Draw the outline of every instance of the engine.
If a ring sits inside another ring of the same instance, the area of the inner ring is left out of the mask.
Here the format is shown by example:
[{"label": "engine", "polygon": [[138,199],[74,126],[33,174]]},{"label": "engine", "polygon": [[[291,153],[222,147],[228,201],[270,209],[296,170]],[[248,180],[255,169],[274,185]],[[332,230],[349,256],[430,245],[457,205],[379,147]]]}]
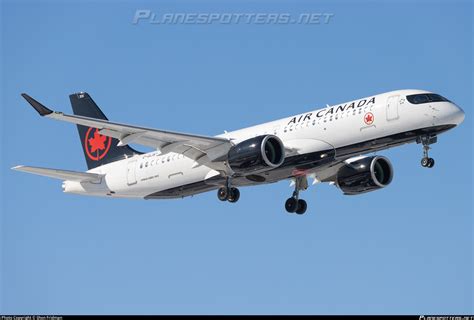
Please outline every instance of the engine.
[{"label": "engine", "polygon": [[337,186],[347,195],[353,195],[373,191],[388,186],[392,180],[393,176],[393,171],[391,163],[387,158],[379,156],[373,157],[366,157],[347,164],[339,169],[336,180]]},{"label": "engine", "polygon": [[279,138],[273,135],[261,135],[241,142],[230,149],[228,153],[228,163],[233,171],[239,174],[251,174],[266,171],[279,166],[283,163],[285,156],[284,148],[283,144]]}]

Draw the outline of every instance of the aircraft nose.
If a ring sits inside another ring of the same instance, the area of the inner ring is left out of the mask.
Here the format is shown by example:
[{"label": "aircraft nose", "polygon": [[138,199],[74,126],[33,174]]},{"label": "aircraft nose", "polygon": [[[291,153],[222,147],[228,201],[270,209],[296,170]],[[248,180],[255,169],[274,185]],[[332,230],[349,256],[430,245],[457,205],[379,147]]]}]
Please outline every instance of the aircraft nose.
[{"label": "aircraft nose", "polygon": [[453,120],[456,125],[457,125],[461,124],[464,120],[465,118],[465,114],[463,110],[460,107],[453,103],[452,105],[453,109]]}]

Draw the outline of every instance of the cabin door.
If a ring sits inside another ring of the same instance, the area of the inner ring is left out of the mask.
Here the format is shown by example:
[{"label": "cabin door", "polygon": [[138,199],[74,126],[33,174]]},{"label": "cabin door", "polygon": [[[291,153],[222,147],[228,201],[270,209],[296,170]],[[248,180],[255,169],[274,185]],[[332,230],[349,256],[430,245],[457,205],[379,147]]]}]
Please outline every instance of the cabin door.
[{"label": "cabin door", "polygon": [[387,121],[391,121],[399,119],[399,95],[395,95],[397,96],[390,96],[387,101],[386,112],[386,117]]},{"label": "cabin door", "polygon": [[127,183],[128,185],[132,185],[137,183],[136,177],[136,173],[135,171],[137,160],[133,160],[127,163]]}]

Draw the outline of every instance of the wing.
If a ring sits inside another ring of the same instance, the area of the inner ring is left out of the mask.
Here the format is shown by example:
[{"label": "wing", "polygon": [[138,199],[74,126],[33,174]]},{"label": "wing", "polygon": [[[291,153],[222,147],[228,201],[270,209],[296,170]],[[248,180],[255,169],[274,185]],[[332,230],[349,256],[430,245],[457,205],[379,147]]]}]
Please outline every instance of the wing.
[{"label": "wing", "polygon": [[119,146],[134,143],[154,148],[163,153],[174,152],[183,154],[183,155],[196,161],[198,165],[205,164],[217,170],[225,170],[226,168],[222,162],[223,158],[231,148],[232,144],[228,139],[168,131],[118,123],[76,115],[70,115],[51,110],[26,94],[21,94],[33,108],[42,116],[53,119],[99,129],[100,134],[112,137],[119,140]]},{"label": "wing", "polygon": [[38,167],[24,166],[20,166],[22,165],[11,168],[14,170],[21,171],[38,175],[64,180],[74,181],[81,182],[95,182],[99,183],[104,175],[99,174],[83,172],[55,169],[44,168]]}]

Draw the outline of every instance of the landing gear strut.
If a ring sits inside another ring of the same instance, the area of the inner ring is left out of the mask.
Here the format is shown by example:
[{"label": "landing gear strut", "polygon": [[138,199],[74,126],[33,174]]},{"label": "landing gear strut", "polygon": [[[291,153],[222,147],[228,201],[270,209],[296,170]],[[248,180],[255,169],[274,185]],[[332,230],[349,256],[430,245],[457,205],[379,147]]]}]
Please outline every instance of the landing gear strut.
[{"label": "landing gear strut", "polygon": [[293,193],[292,197],[288,198],[285,203],[285,209],[290,213],[295,213],[301,215],[305,213],[307,209],[307,204],[305,200],[301,199],[299,199],[299,191],[303,190],[307,190],[308,184],[306,176],[300,176],[302,177],[297,177],[295,181],[295,190]]},{"label": "landing gear strut", "polygon": [[433,144],[437,142],[437,138],[435,134],[434,136],[424,136],[418,137],[417,142],[417,143],[421,143],[423,146],[423,157],[421,160],[421,166],[424,167],[431,168],[435,165],[435,161],[434,159],[429,157],[429,150],[431,149],[429,145]]},{"label": "landing gear strut", "polygon": [[224,201],[228,201],[232,203],[234,203],[238,201],[240,197],[240,193],[239,189],[230,186],[230,179],[227,179],[226,186],[222,187],[219,188],[217,194],[219,200]]}]

